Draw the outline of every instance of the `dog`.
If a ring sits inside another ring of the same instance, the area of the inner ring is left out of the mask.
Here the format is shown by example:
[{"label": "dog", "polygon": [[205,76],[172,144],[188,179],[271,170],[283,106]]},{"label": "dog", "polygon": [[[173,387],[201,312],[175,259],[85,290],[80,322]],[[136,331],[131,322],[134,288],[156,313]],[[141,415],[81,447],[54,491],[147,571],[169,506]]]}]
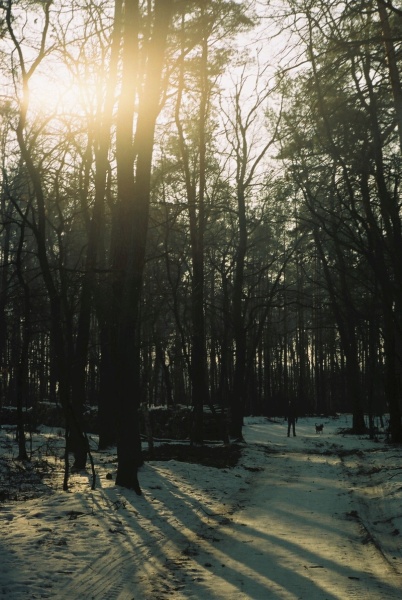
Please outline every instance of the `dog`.
[{"label": "dog", "polygon": [[315,429],[317,434],[323,432],[324,425],[323,424],[317,425],[319,424],[315,424]]}]

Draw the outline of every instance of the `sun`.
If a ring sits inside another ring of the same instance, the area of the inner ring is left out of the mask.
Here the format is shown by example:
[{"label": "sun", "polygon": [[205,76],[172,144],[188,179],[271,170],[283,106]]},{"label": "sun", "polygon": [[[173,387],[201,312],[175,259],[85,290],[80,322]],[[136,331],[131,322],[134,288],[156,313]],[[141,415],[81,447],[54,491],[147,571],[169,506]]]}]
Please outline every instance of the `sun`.
[{"label": "sun", "polygon": [[85,79],[71,72],[63,62],[52,61],[37,69],[30,78],[29,83],[30,109],[35,113],[47,118],[58,115],[82,116],[89,113],[93,114],[96,109],[97,90],[94,82],[89,78]]},{"label": "sun", "polygon": [[12,5],[8,14],[5,7],[0,8],[0,13],[4,27],[0,34],[0,51],[3,66],[0,73],[1,97],[9,96],[11,102],[15,102],[28,110],[30,116],[50,118],[55,114],[84,114],[93,109],[92,105],[97,94],[93,84],[96,69],[101,69],[102,62],[95,54],[87,38],[83,44],[84,17],[72,9],[68,10],[68,3],[64,3],[67,11],[62,10],[58,3],[47,2],[1,3]]}]

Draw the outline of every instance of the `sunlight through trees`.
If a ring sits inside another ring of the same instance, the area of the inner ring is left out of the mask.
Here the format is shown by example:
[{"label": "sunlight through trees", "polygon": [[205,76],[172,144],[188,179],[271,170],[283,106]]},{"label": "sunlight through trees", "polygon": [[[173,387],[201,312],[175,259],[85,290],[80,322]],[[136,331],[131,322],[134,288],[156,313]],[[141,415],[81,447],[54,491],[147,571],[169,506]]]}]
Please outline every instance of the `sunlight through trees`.
[{"label": "sunlight through trees", "polygon": [[300,414],[351,412],[356,433],[373,426],[375,416],[389,411],[392,441],[401,442],[402,293],[401,158],[402,140],[402,89],[400,73],[402,12],[395,2],[382,0],[266,0],[96,0],[0,1],[0,369],[0,404],[18,408],[19,456],[24,457],[27,414],[45,401],[62,405],[66,430],[66,489],[70,454],[74,454],[74,468],[83,469],[90,458],[86,414],[88,406],[96,407],[100,447],[118,443],[117,484],[141,491],[136,472],[141,464],[141,435],[145,434],[144,416],[150,406],[191,407],[191,428],[182,436],[202,445],[206,429],[205,414],[211,412],[222,440],[241,439],[244,415],[282,415],[291,399]]}]

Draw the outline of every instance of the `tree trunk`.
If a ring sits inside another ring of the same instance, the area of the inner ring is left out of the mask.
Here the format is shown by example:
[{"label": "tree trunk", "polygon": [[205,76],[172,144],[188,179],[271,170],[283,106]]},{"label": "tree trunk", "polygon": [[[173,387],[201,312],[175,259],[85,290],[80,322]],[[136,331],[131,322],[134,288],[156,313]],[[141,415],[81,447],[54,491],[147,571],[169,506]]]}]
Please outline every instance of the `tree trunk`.
[{"label": "tree trunk", "polygon": [[197,192],[196,179],[191,172],[188,149],[186,143],[183,125],[180,118],[180,110],[182,102],[184,87],[184,58],[186,50],[182,49],[177,99],[176,103],[175,118],[179,139],[179,146],[184,172],[190,228],[192,270],[191,297],[192,304],[191,309],[192,343],[191,354],[190,375],[192,387],[193,416],[191,434],[191,441],[202,445],[204,436],[203,427],[203,406],[210,403],[209,398],[208,373],[206,351],[205,311],[204,258],[205,210],[206,162],[206,126],[208,114],[209,85],[208,78],[208,40],[204,35],[201,40],[200,78],[201,88],[198,117],[198,150],[199,154],[198,173],[198,194]]},{"label": "tree trunk", "polygon": [[[146,71],[143,80],[139,83],[139,73],[140,8],[138,0],[126,2],[122,31],[123,49],[122,84],[118,110],[116,147],[118,197],[112,237],[112,311],[110,315],[112,373],[117,374],[115,396],[118,409],[118,439],[117,444],[118,466],[116,484],[135,490],[137,494],[141,493],[137,475],[138,467],[142,464],[139,422],[139,411],[141,387],[140,374],[140,330],[139,315],[148,223],[152,159],[155,126],[159,109],[161,78],[166,40],[172,7],[172,0],[155,0],[152,37],[145,42],[147,54]],[[134,119],[134,104],[136,91],[139,96],[139,102],[134,141],[132,135]]]}]

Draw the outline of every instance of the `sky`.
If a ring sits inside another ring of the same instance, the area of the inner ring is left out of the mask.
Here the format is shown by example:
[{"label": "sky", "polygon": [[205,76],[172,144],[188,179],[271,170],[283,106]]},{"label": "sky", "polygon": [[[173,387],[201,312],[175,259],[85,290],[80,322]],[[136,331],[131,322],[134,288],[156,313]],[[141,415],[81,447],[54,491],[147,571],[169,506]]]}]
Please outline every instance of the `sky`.
[{"label": "sky", "polygon": [[[73,475],[69,492],[62,492],[61,431],[44,427],[32,437],[33,465],[16,463],[17,448],[13,428],[4,425],[0,431],[0,543],[0,598],[19,600],[24,598],[150,600],[168,599],[295,600],[397,599],[402,588],[402,488],[401,449],[389,445],[380,431],[376,440],[340,433],[351,425],[351,416],[341,416],[337,419],[301,418],[296,425],[296,437],[287,438],[285,422],[248,417],[244,430],[245,441],[237,466],[222,469],[172,460],[146,462],[139,473],[143,496],[114,485],[117,464],[115,450],[97,452],[95,435],[90,436],[97,473],[97,488],[90,491],[90,471]],[[33,464],[43,472],[42,479],[34,479]],[[322,434],[316,434],[315,423],[325,425]],[[18,501],[3,500],[17,495]]]}]

